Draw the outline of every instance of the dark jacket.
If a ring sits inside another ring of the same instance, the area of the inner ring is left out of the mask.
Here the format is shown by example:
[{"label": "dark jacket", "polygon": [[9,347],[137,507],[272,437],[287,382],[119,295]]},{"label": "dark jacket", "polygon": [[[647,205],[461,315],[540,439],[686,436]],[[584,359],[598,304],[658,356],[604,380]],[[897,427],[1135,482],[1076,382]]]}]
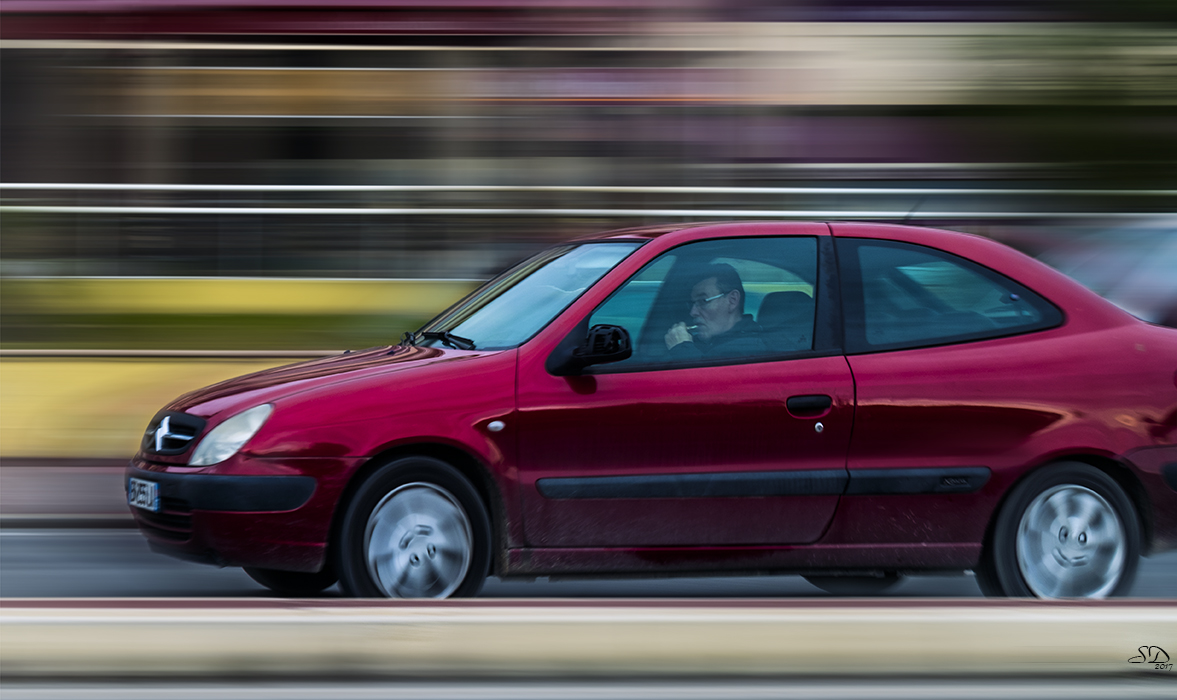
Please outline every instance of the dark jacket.
[{"label": "dark jacket", "polygon": [[683,342],[670,349],[669,358],[676,361],[686,361],[707,358],[763,355],[772,351],[764,339],[762,327],[754,321],[750,314],[744,314],[741,319],[729,330],[706,341],[697,338],[692,342]]}]

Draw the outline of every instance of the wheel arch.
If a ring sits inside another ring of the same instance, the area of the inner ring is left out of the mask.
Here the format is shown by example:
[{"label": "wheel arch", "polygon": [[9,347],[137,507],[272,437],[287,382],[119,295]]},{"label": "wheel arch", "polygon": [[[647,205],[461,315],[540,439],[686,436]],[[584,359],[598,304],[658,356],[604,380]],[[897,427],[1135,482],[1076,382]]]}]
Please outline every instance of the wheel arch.
[{"label": "wheel arch", "polygon": [[372,456],[353,473],[338,500],[333,514],[329,534],[327,562],[334,562],[333,553],[337,545],[340,530],[347,507],[362,484],[377,470],[393,461],[407,457],[430,457],[446,463],[461,473],[473,486],[490,514],[491,526],[491,538],[490,575],[501,574],[506,530],[505,514],[501,492],[487,467],[476,456],[461,448],[450,444],[434,442],[421,442],[394,446]]},{"label": "wheel arch", "polygon": [[991,545],[996,523],[1010,496],[1030,476],[1055,465],[1069,462],[1085,464],[1103,472],[1121,487],[1134,507],[1140,524],[1141,551],[1147,553],[1151,548],[1153,532],[1151,504],[1142,484],[1127,464],[1107,456],[1086,453],[1056,455],[1021,474],[1005,491],[989,517],[982,545],[982,562]]}]

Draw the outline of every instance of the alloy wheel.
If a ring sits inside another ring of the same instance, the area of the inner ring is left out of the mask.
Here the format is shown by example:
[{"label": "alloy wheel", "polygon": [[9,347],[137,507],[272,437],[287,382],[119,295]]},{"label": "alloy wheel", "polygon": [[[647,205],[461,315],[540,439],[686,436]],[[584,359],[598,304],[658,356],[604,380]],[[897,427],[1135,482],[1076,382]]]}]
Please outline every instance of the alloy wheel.
[{"label": "alloy wheel", "polygon": [[1024,581],[1034,595],[1045,598],[1106,598],[1115,589],[1125,570],[1127,545],[1125,529],[1115,509],[1105,498],[1091,489],[1075,484],[1062,484],[1043,491],[1034,498],[1024,512],[1019,525],[1016,540],[1017,563]]},{"label": "alloy wheel", "polygon": [[387,494],[371,511],[364,536],[363,549],[370,577],[386,596],[405,598],[446,598],[453,594],[466,577],[473,557],[474,538],[470,521],[458,500],[449,492],[434,484],[414,482],[399,487]]}]

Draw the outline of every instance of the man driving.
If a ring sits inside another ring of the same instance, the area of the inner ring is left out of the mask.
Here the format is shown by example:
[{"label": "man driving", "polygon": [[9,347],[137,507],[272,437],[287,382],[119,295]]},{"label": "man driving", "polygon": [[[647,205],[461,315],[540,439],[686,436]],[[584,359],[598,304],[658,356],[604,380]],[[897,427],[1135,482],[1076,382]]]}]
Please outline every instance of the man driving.
[{"label": "man driving", "polygon": [[770,350],[760,335],[762,330],[750,314],[744,314],[745,293],[739,274],[731,265],[720,263],[707,266],[691,289],[690,314],[693,324],[678,322],[668,330],[664,339],[671,358],[688,359],[719,355],[750,355],[763,353]]}]

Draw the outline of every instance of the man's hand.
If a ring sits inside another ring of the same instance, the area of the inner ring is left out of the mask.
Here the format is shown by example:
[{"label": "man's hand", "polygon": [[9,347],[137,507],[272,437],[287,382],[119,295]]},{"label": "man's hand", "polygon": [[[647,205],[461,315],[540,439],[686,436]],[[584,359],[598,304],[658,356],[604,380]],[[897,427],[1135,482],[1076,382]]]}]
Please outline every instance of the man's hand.
[{"label": "man's hand", "polygon": [[683,322],[679,322],[669,329],[664,338],[667,348],[670,349],[681,343],[688,342],[693,342],[693,337],[687,329],[687,325]]}]

